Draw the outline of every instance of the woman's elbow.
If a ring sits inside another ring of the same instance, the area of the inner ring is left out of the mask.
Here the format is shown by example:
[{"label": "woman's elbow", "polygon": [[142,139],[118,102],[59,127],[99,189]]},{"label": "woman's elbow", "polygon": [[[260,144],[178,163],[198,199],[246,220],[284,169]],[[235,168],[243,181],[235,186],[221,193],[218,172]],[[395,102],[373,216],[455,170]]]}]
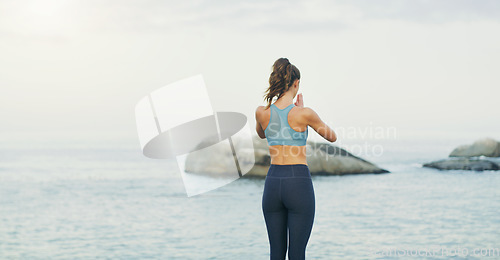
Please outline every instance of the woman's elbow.
[{"label": "woman's elbow", "polygon": [[331,143],[336,142],[337,138],[337,136],[338,135],[334,134],[330,136],[329,140]]}]

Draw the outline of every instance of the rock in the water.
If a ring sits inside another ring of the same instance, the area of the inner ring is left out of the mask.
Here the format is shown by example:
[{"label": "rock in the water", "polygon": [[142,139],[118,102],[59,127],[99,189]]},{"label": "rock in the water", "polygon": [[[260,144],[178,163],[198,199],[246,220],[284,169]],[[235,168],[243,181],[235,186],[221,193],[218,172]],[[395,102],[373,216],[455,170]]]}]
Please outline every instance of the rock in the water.
[{"label": "rock in the water", "polygon": [[474,171],[495,170],[499,170],[500,168],[498,164],[494,162],[486,160],[479,159],[459,158],[458,159],[454,158],[455,159],[446,159],[432,162],[423,164],[423,167],[427,167],[434,168],[442,170],[470,170]]},{"label": "rock in the water", "polygon": [[[308,140],[307,144],[307,163],[310,169],[311,175],[340,175],[351,174],[374,173],[388,173],[389,171],[382,169],[371,163],[350,153],[343,149],[327,143],[316,143]],[[234,165],[234,160],[231,153],[226,152],[215,152],[211,149],[212,153],[207,153],[200,156],[199,151],[197,156],[188,155],[186,160],[185,171],[195,173],[202,173],[211,176],[223,176],[228,170],[229,165]],[[247,149],[239,149],[239,155],[244,155],[243,157],[255,156],[255,163],[249,172],[244,175],[244,177],[266,177],[270,163],[270,155],[266,139],[261,139],[257,136],[253,136],[253,155],[251,148]],[[240,158],[239,163],[244,165],[253,160],[241,160]]]},{"label": "rock in the water", "polygon": [[[311,141],[307,141],[306,147],[307,153],[307,162],[311,175],[341,175],[352,174],[375,173],[388,173],[389,171],[382,169],[371,163],[350,153],[342,148],[326,143],[318,143]],[[253,141],[255,152],[255,158],[256,162],[254,167],[244,176],[247,177],[266,177],[270,163],[270,158],[269,151],[266,139],[261,139],[255,135]]]},{"label": "rock in the water", "polygon": [[474,142],[473,144],[469,145],[462,145],[457,147],[450,153],[449,157],[474,157],[478,156],[495,157],[500,157],[500,142],[497,141],[491,138],[484,138]]},{"label": "rock in the water", "polygon": [[[239,175],[236,166],[236,159],[233,155],[232,149],[228,145],[228,140],[214,144],[209,149],[205,149],[206,145],[203,141],[200,143],[195,151],[188,154],[187,158],[186,158],[184,170],[189,173],[194,173],[216,178],[220,177],[225,178],[233,178]],[[237,160],[242,172],[247,172],[254,165],[255,153],[256,153],[252,147],[252,143],[243,141],[240,139],[232,137],[234,149],[238,151],[238,160]],[[258,163],[265,163],[266,161],[264,154],[258,158],[262,161]],[[210,139],[206,139],[208,143],[212,144],[214,141]]]},{"label": "rock in the water", "polygon": [[342,175],[349,174],[372,173],[386,173],[390,171],[382,169],[371,163],[361,158],[355,156],[343,149],[326,143],[319,143],[309,142],[307,149],[312,149],[311,156],[307,156],[307,163],[311,172],[311,175]]}]

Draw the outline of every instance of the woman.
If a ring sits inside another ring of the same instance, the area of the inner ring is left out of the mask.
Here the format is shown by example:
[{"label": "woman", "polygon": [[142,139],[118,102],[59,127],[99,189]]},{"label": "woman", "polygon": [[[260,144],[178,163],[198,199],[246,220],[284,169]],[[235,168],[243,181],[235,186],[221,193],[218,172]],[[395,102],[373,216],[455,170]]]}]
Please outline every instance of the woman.
[{"label": "woman", "polygon": [[[270,246],[270,259],[285,259],[289,239],[288,257],[292,260],[299,259],[305,259],[305,252],[312,228],[315,211],[315,197],[310,172],[306,160],[306,141],[308,134],[308,126],[312,127],[316,132],[330,142],[335,142],[337,137],[334,131],[322,121],[315,111],[303,105],[302,94],[297,95],[299,89],[300,73],[296,66],[292,65],[287,58],[281,58],[275,61],[269,80],[269,87],[264,95],[268,106],[259,106],[255,113],[257,123],[256,130],[260,138],[267,138],[271,159],[271,163],[266,177],[262,201],[262,208],[266,224]],[[278,97],[272,105],[273,97]],[[292,102],[296,95],[298,100]]]}]

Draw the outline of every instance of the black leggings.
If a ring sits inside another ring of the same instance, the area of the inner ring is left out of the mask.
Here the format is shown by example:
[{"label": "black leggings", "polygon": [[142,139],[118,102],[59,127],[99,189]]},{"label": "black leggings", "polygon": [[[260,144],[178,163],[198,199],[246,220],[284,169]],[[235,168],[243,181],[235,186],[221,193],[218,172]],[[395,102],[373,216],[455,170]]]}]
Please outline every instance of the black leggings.
[{"label": "black leggings", "polygon": [[266,177],[262,201],[262,208],[267,228],[270,247],[270,259],[277,259],[284,260],[286,255],[287,247],[287,227],[289,234],[289,242],[288,259],[292,260],[305,259],[305,254],[306,248],[311,232],[313,224],[315,211],[315,198],[313,184],[308,166],[304,164],[280,165],[271,164]]}]

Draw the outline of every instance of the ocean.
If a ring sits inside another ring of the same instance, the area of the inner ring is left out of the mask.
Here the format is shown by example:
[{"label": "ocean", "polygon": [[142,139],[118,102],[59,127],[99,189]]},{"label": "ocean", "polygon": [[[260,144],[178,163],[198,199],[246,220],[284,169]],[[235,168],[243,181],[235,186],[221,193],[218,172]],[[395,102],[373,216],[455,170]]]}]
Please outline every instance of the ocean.
[{"label": "ocean", "polygon": [[[132,138],[121,140],[96,140],[84,141],[42,140],[38,141],[3,140],[0,147],[0,259],[253,259],[269,259],[269,247],[266,228],[261,207],[264,179],[242,178],[222,187],[200,195],[188,197],[176,161],[151,159],[143,156],[137,139]],[[450,138],[419,139],[366,140],[344,144],[354,150],[362,151],[359,155],[391,173],[335,176],[313,176],[316,201],[315,220],[306,253],[306,259],[394,259],[404,257],[419,258],[500,258],[500,172],[441,171],[422,167],[423,163],[446,158],[453,148],[472,141]]]}]

